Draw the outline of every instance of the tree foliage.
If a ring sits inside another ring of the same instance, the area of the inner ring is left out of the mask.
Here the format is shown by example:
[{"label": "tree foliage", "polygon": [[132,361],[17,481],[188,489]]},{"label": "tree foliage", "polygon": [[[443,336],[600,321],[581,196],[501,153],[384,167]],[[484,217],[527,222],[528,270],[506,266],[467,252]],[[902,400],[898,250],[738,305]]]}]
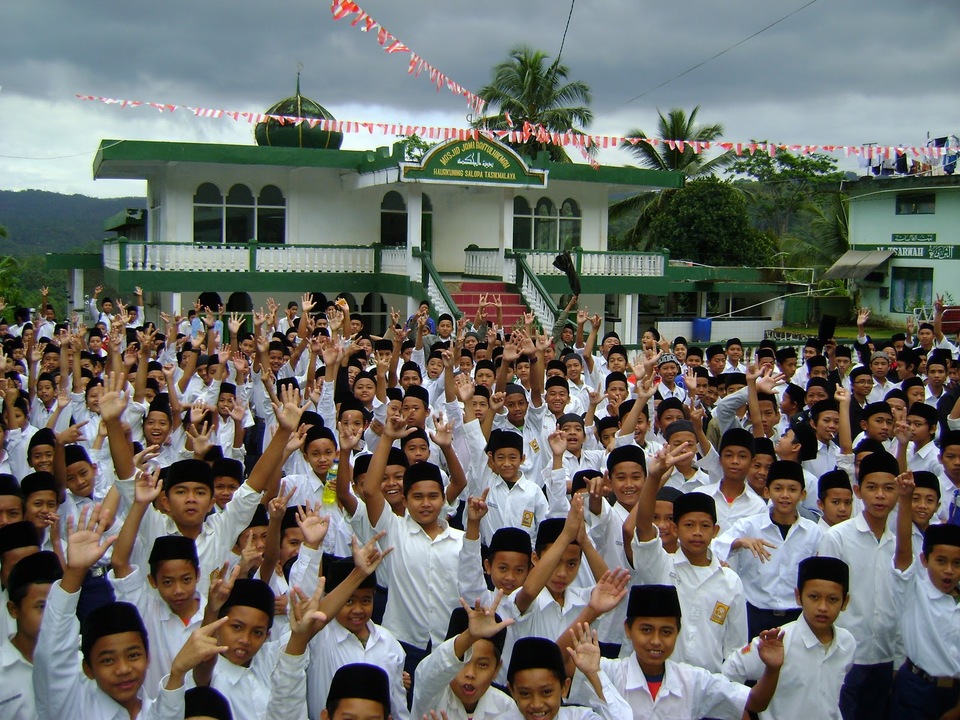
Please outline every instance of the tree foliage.
[{"label": "tree foliage", "polygon": [[[556,62],[548,64],[548,54],[522,45],[511,49],[507,60],[493,67],[493,80],[478,92],[478,96],[485,100],[493,113],[475,120],[472,126],[501,130],[510,129],[511,124],[506,115],[510,116],[513,125],[522,127],[525,122],[542,126],[550,132],[579,132],[592,121],[593,114],[590,108],[591,96],[589,86],[581,81],[567,82],[570,68]],[[570,158],[562,147],[551,143],[542,143],[532,139],[524,143],[509,143],[518,151],[532,158],[541,151],[548,151],[553,161],[570,162]]]},{"label": "tree foliage", "polygon": [[779,150],[772,156],[766,152],[757,152],[738,157],[727,168],[728,175],[755,181],[744,190],[749,193],[755,224],[759,229],[772,231],[775,235],[782,238],[787,235],[801,210],[816,200],[818,193],[835,191],[845,175],[837,169],[837,164],[833,157],[824,153],[798,154]]},{"label": "tree foliage", "polygon": [[672,259],[682,259],[708,265],[729,266],[764,266],[770,264],[773,246],[768,237],[751,226],[745,198],[731,183],[710,177],[692,181],[683,188],[671,192],[661,204],[650,224],[650,233],[655,239],[655,246],[670,251]]},{"label": "tree foliage", "polygon": [[[688,115],[684,109],[673,108],[665,115],[658,110],[659,119],[656,138],[683,141],[683,145],[659,143],[655,146],[645,142],[633,143],[625,142],[622,146],[636,156],[641,167],[657,170],[682,172],[689,178],[708,176],[729,165],[736,157],[729,151],[709,159],[702,153],[695,153],[687,141],[714,142],[722,136],[724,129],[720,123],[698,125],[696,121],[700,108],[699,104]],[[618,225],[624,218],[635,218],[632,226],[611,244],[615,249],[649,250],[654,240],[650,225],[674,190],[640,193],[615,203],[610,207],[611,224]],[[626,132],[626,137],[645,139],[651,137],[641,129],[633,129]]]}]

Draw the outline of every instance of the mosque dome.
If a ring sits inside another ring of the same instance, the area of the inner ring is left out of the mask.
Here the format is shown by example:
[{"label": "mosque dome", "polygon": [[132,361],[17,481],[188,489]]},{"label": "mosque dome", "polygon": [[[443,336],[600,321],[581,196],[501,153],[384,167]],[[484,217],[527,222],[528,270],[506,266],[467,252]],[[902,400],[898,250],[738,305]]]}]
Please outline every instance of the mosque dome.
[{"label": "mosque dome", "polygon": [[[306,123],[297,125],[282,123],[274,119],[268,119],[255,126],[255,139],[259,146],[312,148],[317,149],[339,149],[343,140],[343,134],[322,129],[320,125],[313,127]],[[265,111],[265,114],[291,116],[329,120],[335,120],[334,116],[322,106],[314,101],[303,96],[300,91],[300,78],[298,72],[296,94],[278,102]]]}]

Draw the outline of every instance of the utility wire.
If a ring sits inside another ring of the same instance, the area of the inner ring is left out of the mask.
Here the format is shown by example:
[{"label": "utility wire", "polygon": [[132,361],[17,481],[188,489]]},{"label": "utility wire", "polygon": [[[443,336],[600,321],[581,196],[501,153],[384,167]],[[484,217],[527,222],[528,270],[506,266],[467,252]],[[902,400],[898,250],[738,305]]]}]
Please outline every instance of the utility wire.
[{"label": "utility wire", "polygon": [[819,0],[809,0],[805,4],[732,45],[702,61],[628,100],[606,111],[599,113],[594,117],[598,117],[608,114],[645,96],[688,74],[727,53],[763,33],[817,2]]}]

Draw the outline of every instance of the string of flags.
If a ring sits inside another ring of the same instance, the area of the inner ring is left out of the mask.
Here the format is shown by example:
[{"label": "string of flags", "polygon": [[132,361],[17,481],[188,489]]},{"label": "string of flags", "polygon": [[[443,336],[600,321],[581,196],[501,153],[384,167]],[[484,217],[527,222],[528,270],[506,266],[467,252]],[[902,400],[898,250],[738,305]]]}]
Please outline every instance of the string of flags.
[{"label": "string of flags", "polygon": [[485,136],[512,143],[537,142],[587,151],[591,148],[612,148],[643,143],[656,147],[662,146],[683,152],[688,148],[697,154],[713,150],[732,151],[737,155],[764,153],[773,156],[780,151],[806,155],[818,152],[841,153],[848,157],[889,159],[906,155],[923,160],[944,157],[948,148],[932,146],[830,145],[752,142],[708,142],[581,133],[572,131],[552,132],[542,126],[526,122],[509,130],[498,130],[431,125],[325,119],[190,106],[76,94],[77,99],[126,108],[150,107],[164,113],[185,112],[197,117],[243,121],[253,124],[273,120],[281,124],[298,126],[302,124],[332,132],[386,136],[417,136],[429,141],[468,140]]},{"label": "string of flags", "polygon": [[438,92],[445,85],[449,91],[466,99],[475,115],[481,115],[486,104],[484,100],[457,83],[427,62],[404,43],[394,36],[389,31],[351,0],[332,0],[331,11],[334,21],[342,20],[354,16],[350,23],[351,27],[358,27],[361,32],[375,33],[378,43],[388,54],[409,53],[408,75],[419,77],[424,72]]}]

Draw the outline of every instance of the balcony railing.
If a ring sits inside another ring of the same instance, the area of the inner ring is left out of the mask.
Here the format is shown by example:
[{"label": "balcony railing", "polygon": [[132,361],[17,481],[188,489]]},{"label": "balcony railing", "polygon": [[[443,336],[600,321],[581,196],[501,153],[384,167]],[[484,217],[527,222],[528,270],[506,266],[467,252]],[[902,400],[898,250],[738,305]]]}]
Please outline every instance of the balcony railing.
[{"label": "balcony railing", "polygon": [[385,248],[378,246],[324,245],[263,245],[259,243],[203,245],[192,243],[178,243],[131,241],[120,239],[103,241],[103,260],[105,268],[118,271],[187,272],[331,273],[370,274],[379,273],[406,276],[408,272],[405,248]]},{"label": "balcony railing", "polygon": [[[665,268],[664,255],[659,253],[591,251],[575,250],[571,253],[580,276],[589,277],[663,277]],[[476,248],[465,250],[465,274],[484,277],[504,277],[504,267],[497,250],[493,249]],[[564,273],[553,266],[553,262],[558,253],[553,251],[512,250],[515,255],[522,255],[533,273],[539,276],[558,276]]]}]

